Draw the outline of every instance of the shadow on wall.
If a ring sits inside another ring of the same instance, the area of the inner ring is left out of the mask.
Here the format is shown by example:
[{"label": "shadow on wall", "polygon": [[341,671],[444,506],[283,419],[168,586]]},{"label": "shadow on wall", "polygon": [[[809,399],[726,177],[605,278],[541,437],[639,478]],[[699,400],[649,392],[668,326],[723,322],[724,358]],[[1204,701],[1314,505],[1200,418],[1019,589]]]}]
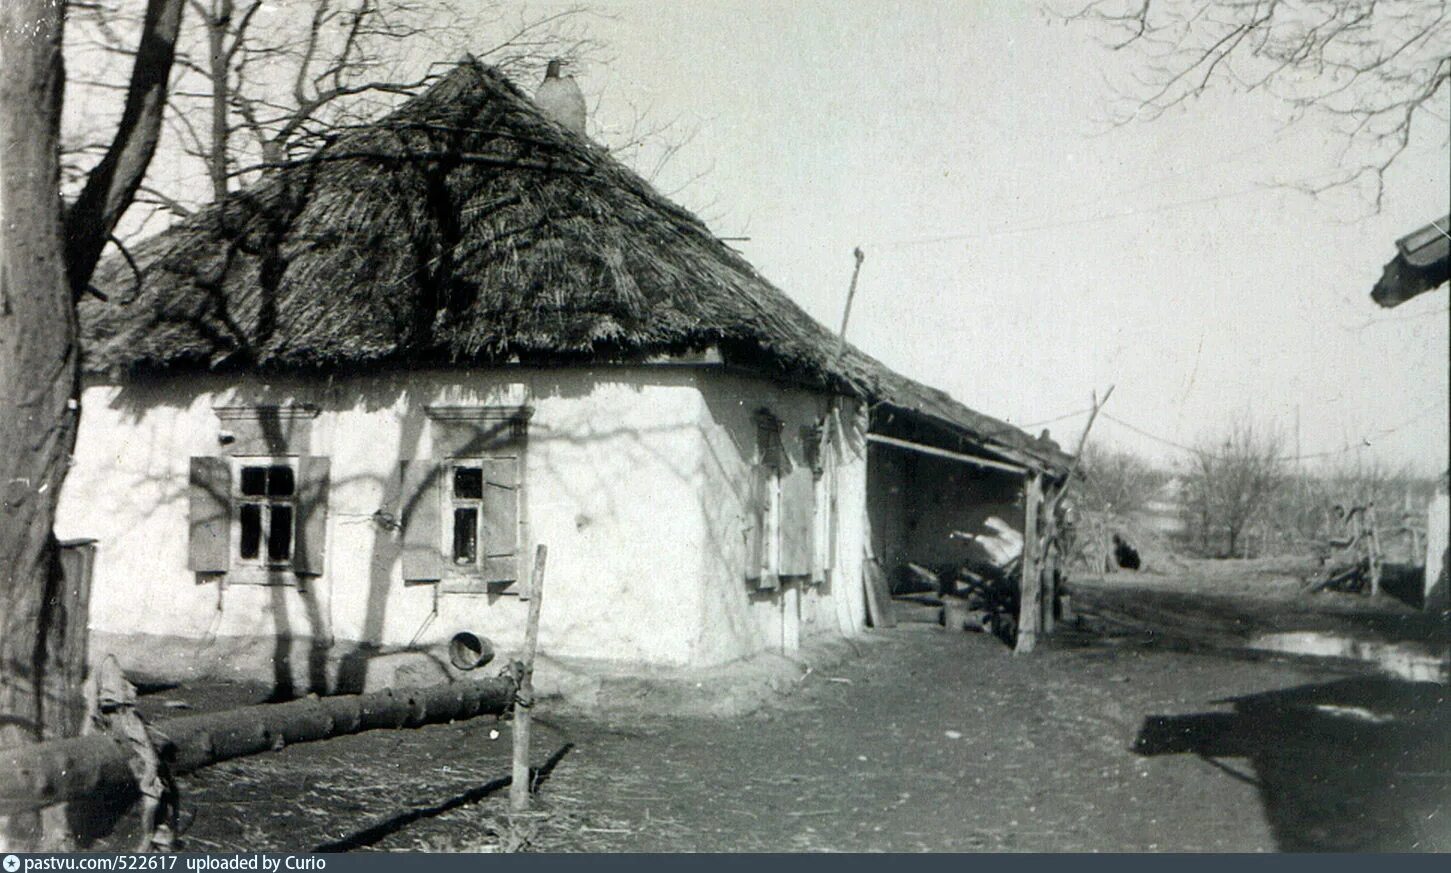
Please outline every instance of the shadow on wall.
[{"label": "shadow on wall", "polygon": [[[1231,699],[1234,711],[1175,716],[1150,716],[1141,727],[1133,749],[1139,755],[1194,754],[1231,776],[1257,787],[1278,848],[1284,851],[1451,851],[1451,712],[1451,691],[1441,684],[1404,682],[1378,677],[1362,677],[1268,692]],[[1245,758],[1254,774],[1245,773],[1220,758]]]},{"label": "shadow on wall", "polygon": [[[369,662],[382,653],[390,598],[402,585],[397,572],[401,543],[398,533],[380,523],[373,536],[366,581],[306,578],[297,588],[277,586],[270,591],[274,628],[271,664],[275,698],[285,700],[307,691],[356,692],[366,683]],[[327,412],[352,409],[384,414],[396,409],[407,410],[389,437],[398,460],[416,457],[428,426],[425,405],[471,387],[466,373],[388,371],[321,378],[302,375],[264,379],[243,374],[192,375],[175,382],[165,376],[128,382],[110,402],[135,423],[156,408],[187,409],[202,395],[234,398],[236,402],[264,406],[309,402]],[[612,486],[619,478],[619,457],[653,465],[687,487],[698,485],[698,459],[674,457],[659,440],[701,425],[672,423],[629,427],[591,415],[530,430],[528,443],[549,443],[579,449],[598,444],[612,446],[609,458],[596,458],[589,468],[561,470],[541,456],[530,469],[550,483],[550,504],[573,506],[580,526],[626,512]],[[584,378],[564,378],[553,368],[521,366],[497,374],[506,382],[525,385],[530,404],[552,399],[586,400],[603,386],[640,392],[651,386],[677,387],[693,383],[698,375],[682,370],[599,367],[573,370]],[[402,519],[436,487],[432,476],[409,494],[401,494],[396,479],[342,469],[333,464],[329,489],[333,496],[357,486],[372,486],[384,496],[378,512]],[[362,641],[335,641],[324,594],[331,587],[331,598],[362,597]],[[178,485],[173,469],[146,478],[176,500],[185,499],[185,475]],[[706,560],[730,562],[736,554],[735,544],[711,537],[704,544]],[[695,508],[705,514],[721,499],[696,487]],[[269,432],[277,423],[264,417],[261,422],[270,444],[285,445],[283,434]],[[302,608],[289,616],[288,601],[295,592]],[[230,493],[211,493],[215,505],[227,505]],[[472,443],[459,449],[463,455],[473,454]],[[480,444],[489,441],[491,433],[479,433]],[[305,527],[306,511],[300,511],[299,527]],[[158,447],[163,451],[182,451],[174,445]]]}]

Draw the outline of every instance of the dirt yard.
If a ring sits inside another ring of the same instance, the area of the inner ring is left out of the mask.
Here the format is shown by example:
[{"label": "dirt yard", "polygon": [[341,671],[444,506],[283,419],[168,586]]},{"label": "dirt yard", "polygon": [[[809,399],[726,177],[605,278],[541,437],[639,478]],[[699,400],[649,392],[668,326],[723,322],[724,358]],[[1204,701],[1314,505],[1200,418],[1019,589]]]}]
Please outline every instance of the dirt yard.
[{"label": "dirt yard", "polygon": [[[1032,657],[1013,657],[994,639],[914,622],[870,635],[836,666],[802,667],[791,692],[743,718],[588,717],[543,711],[536,725],[536,758],[548,766],[537,813],[511,823],[506,813],[509,725],[489,719],[406,732],[379,732],[293,748],[204,770],[183,780],[185,847],[191,850],[736,851],[1156,851],[1451,850],[1451,705],[1444,685],[1384,680],[1355,665],[1246,655],[1233,642],[1252,627],[1335,623],[1419,629],[1427,620],[1395,605],[1332,598],[1306,604],[1268,574],[1231,584],[1203,571],[1186,576],[1117,578],[1081,586],[1075,599],[1087,616]],[[246,702],[254,692],[242,688],[177,689],[150,694],[149,705],[180,698],[203,708]]]}]

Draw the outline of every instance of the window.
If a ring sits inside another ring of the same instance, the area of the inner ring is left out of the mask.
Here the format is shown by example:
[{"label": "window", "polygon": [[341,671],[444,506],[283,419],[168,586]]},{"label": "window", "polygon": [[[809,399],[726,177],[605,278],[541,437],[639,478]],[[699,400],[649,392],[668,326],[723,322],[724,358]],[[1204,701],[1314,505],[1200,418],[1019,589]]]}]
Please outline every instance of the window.
[{"label": "window", "polygon": [[518,581],[521,536],[520,481],[521,457],[501,455],[475,458],[450,458],[437,464],[415,461],[404,462],[402,495],[411,495],[403,509],[404,580],[409,581],[466,580],[495,584]]},{"label": "window", "polygon": [[495,592],[521,578],[526,530],[523,475],[530,408],[519,406],[427,406],[434,457],[400,460],[397,502],[401,533],[401,576],[406,584],[443,583],[442,592],[471,594]]},{"label": "window", "polygon": [[238,532],[238,559],[240,563],[270,566],[286,566],[292,562],[296,514],[297,480],[295,468],[288,460],[238,460],[237,491],[235,498]]},{"label": "window", "polygon": [[477,563],[484,484],[482,467],[468,463],[454,465],[451,476],[452,532],[451,558],[454,566],[471,567]]},{"label": "window", "polygon": [[193,457],[190,465],[188,567],[197,573],[218,574],[236,570],[249,570],[231,578],[238,581],[278,582],[277,572],[285,570],[298,575],[321,575],[326,550],[328,489],[331,462],[325,456],[259,456]]}]

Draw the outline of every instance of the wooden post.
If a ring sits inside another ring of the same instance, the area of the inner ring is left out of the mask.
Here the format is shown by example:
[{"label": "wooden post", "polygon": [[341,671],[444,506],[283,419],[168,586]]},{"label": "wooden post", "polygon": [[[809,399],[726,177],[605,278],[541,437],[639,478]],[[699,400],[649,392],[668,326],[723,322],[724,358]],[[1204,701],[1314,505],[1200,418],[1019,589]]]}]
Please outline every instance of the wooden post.
[{"label": "wooden post", "polygon": [[1045,636],[1052,634],[1055,626],[1055,613],[1057,608],[1059,573],[1059,550],[1056,536],[1052,538],[1043,538],[1045,542],[1042,563],[1043,592],[1041,610],[1042,631]]},{"label": "wooden post", "polygon": [[1041,545],[1039,537],[1039,516],[1042,500],[1042,474],[1033,472],[1025,482],[1025,510],[1024,539],[1020,580],[1020,602],[1015,653],[1026,654],[1034,650],[1042,621],[1041,608],[1042,590]]},{"label": "wooden post", "polygon": [[1380,592],[1382,565],[1382,555],[1374,504],[1369,504],[1366,509],[1366,523],[1368,530],[1368,548],[1371,595],[1376,597]]},{"label": "wooden post", "polygon": [[510,804],[513,812],[522,812],[528,809],[532,785],[529,762],[530,750],[531,708],[533,704],[532,674],[537,646],[542,596],[542,585],[547,555],[547,547],[541,543],[537,548],[531,577],[529,593],[530,597],[519,687],[515,697],[513,736],[513,754]]}]

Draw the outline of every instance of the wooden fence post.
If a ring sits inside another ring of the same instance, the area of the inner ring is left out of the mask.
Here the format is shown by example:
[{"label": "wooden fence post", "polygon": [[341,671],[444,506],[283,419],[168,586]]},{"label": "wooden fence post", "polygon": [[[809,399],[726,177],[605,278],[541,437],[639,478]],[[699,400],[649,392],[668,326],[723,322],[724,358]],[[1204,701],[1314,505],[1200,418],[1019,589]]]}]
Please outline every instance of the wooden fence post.
[{"label": "wooden fence post", "polygon": [[542,597],[542,585],[547,555],[547,547],[541,544],[537,547],[530,584],[530,596],[521,674],[514,707],[512,776],[510,790],[510,806],[515,813],[528,810],[532,782],[529,763],[530,755],[531,708],[533,704],[532,676],[537,645]]}]

